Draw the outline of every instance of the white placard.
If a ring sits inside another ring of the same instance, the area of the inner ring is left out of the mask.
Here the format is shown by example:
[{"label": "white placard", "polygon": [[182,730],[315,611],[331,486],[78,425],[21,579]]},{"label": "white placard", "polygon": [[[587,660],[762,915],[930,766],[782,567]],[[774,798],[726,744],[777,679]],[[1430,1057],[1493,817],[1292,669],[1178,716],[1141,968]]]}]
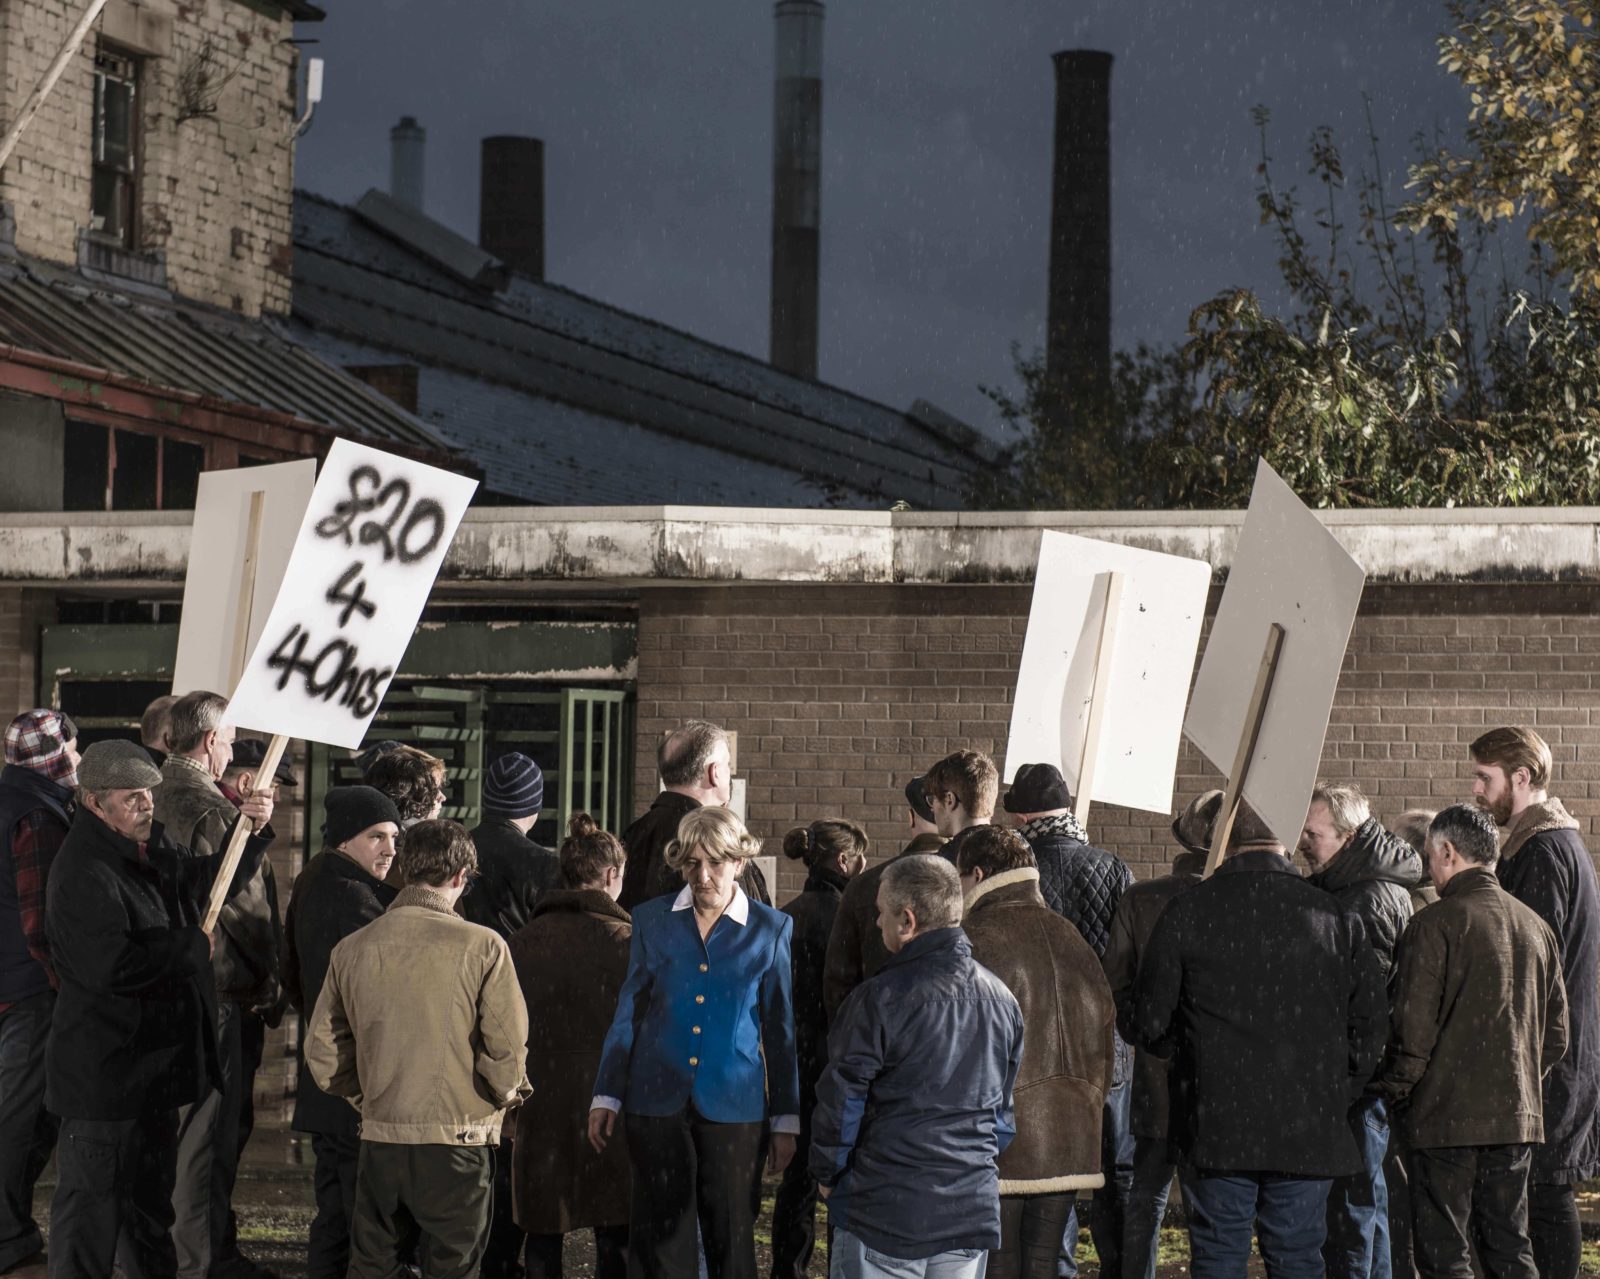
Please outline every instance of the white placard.
[{"label": "white placard", "polygon": [[[201,689],[232,695],[239,618],[248,618],[247,655],[256,647],[287,569],[296,538],[311,498],[316,477],[316,461],[308,458],[286,463],[202,473],[199,478],[172,689],[176,696]],[[249,530],[252,492],[262,493],[252,603],[241,609],[240,593],[249,587],[241,573]]]},{"label": "white placard", "polygon": [[1319,768],[1332,702],[1364,585],[1364,571],[1265,461],[1259,462],[1250,505],[1191,698],[1184,731],[1204,755],[1226,774],[1232,768],[1271,623],[1283,625],[1285,635],[1261,730],[1244,782],[1242,795],[1289,849],[1298,841]]},{"label": "white placard", "polygon": [[1097,760],[1092,775],[1090,800],[1163,813],[1169,813],[1186,700],[1204,615],[1211,573],[1206,562],[1053,531],[1043,532],[1007,747],[1005,779],[1010,782],[1023,763],[1057,763],[1076,798],[1105,602],[1103,573],[1122,573],[1123,585],[1115,628]]},{"label": "white placard", "polygon": [[242,728],[357,749],[407,646],[445,554],[477,484],[474,480],[340,439],[331,448],[297,536],[290,565],[258,645],[254,648],[229,708],[228,721]]}]

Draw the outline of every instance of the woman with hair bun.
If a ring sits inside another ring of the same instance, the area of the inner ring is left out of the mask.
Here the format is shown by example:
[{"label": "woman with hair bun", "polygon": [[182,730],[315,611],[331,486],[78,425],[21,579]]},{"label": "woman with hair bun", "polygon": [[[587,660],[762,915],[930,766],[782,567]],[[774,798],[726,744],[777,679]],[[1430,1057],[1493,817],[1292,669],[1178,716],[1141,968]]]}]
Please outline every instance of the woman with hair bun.
[{"label": "woman with hair bun", "polygon": [[528,922],[508,940],[529,1016],[529,1067],[538,1084],[518,1112],[513,1155],[513,1218],[527,1237],[525,1256],[528,1279],[561,1279],[563,1234],[585,1228],[594,1229],[597,1279],[625,1279],[631,1175],[621,1142],[600,1153],[587,1142],[584,1121],[603,1046],[626,975],[632,926],[627,912],[617,904],[626,856],[621,843],[582,812],[569,821],[569,836],[559,850],[561,885],[543,891]]},{"label": "woman with hair bun", "polygon": [[803,862],[809,872],[801,894],[782,908],[793,921],[794,934],[791,949],[797,1051],[800,1078],[801,1126],[794,1158],[785,1171],[775,1202],[772,1232],[773,1279],[807,1279],[814,1247],[817,1182],[809,1174],[810,1118],[815,1102],[815,1088],[827,1061],[827,1019],[823,994],[824,966],[828,942],[845,886],[864,869],[870,840],[860,827],[841,819],[827,819],[791,829],[784,837],[783,852],[788,859]]},{"label": "woman with hair bun", "polygon": [[643,1279],[695,1279],[698,1273],[697,1218],[710,1279],[756,1279],[754,1224],[759,1202],[761,1153],[770,1121],[770,1169],[777,1174],[790,1163],[801,1122],[792,1002],[789,916],[746,897],[736,879],[761,846],[734,813],[722,807],[700,807],[683,816],[666,860],[686,881],[679,895],[656,897],[636,906],[627,976],[603,1050],[589,1115],[588,1136],[597,1151],[607,1149],[619,1111],[625,1116],[626,1142],[633,1171],[629,1266]]}]

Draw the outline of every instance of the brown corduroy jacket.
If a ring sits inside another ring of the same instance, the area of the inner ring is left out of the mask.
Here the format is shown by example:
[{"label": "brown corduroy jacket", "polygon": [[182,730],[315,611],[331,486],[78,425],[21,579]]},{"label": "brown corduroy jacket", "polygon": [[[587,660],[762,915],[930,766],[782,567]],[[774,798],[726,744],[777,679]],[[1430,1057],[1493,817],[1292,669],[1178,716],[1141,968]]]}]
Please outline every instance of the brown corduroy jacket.
[{"label": "brown corduroy jacket", "polygon": [[1545,921],[1502,889],[1491,867],[1463,869],[1440,890],[1439,902],[1413,918],[1401,940],[1389,1051],[1370,1090],[1394,1103],[1400,1128],[1413,1148],[1539,1143],[1544,1138],[1541,1084],[1543,1074],[1564,1056],[1567,1045],[1567,1006],[1557,942]]},{"label": "brown corduroy jacket", "polygon": [[1053,1194],[1102,1187],[1101,1126],[1103,1100],[1112,1080],[1115,1012],[1110,989],[1095,953],[1073,925],[1048,907],[1039,891],[1039,871],[1023,867],[989,876],[968,893],[963,928],[971,942],[973,958],[1004,982],[1022,1009],[1024,1032],[1021,1064],[1014,1088],[1015,1138],[998,1159],[1001,1195]]}]

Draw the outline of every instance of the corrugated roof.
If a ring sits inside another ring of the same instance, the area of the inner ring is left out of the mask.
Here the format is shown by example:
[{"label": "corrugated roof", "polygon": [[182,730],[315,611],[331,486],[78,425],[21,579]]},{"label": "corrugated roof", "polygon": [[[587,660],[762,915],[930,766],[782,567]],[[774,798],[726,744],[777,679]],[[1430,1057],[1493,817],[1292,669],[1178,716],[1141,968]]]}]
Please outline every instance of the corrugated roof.
[{"label": "corrugated roof", "polygon": [[190,303],[115,291],[64,269],[21,259],[0,262],[0,343],[105,372],[158,391],[181,391],[249,408],[266,409],[345,434],[445,453],[449,446],[426,425],[355,378],[330,365],[267,321],[251,321]]},{"label": "corrugated roof", "polygon": [[[988,455],[982,439],[955,420],[902,412],[827,385],[783,373],[762,362],[546,283],[516,276],[501,290],[474,286],[442,262],[435,239],[457,236],[437,224],[428,244],[410,243],[390,227],[378,228],[355,210],[297,191],[294,313],[314,343],[337,337],[360,345],[363,362],[381,356],[462,375],[521,394],[517,396],[457,396],[455,412],[438,417],[419,406],[443,436],[493,474],[489,439],[528,451],[530,468],[571,448],[572,413],[540,412],[540,400],[583,411],[583,417],[643,430],[643,440],[688,444],[726,457],[729,465],[782,469],[796,476],[789,487],[799,501],[807,481],[873,497],[909,495],[918,506],[960,506],[967,465]],[[517,398],[527,405],[523,420],[508,417]],[[468,420],[476,408],[493,422]],[[593,500],[583,491],[565,501]]]}]

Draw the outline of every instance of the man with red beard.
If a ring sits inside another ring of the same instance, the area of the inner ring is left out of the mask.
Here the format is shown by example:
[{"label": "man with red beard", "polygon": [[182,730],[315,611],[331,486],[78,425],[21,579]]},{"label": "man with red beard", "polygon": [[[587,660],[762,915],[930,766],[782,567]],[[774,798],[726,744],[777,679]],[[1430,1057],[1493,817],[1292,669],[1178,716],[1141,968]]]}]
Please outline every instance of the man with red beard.
[{"label": "man with red beard", "polygon": [[1600,1175],[1600,995],[1596,975],[1600,968],[1600,886],[1576,821],[1548,791],[1553,759],[1547,743],[1529,727],[1492,728],[1471,744],[1474,801],[1505,829],[1498,866],[1500,884],[1514,897],[1538,913],[1554,932],[1560,951],[1569,1007],[1569,1046],[1566,1056],[1545,1074],[1543,1085],[1545,1143],[1534,1146],[1529,1185],[1529,1230],[1540,1279],[1576,1279],[1582,1235],[1575,1200],[1575,1183]]}]

